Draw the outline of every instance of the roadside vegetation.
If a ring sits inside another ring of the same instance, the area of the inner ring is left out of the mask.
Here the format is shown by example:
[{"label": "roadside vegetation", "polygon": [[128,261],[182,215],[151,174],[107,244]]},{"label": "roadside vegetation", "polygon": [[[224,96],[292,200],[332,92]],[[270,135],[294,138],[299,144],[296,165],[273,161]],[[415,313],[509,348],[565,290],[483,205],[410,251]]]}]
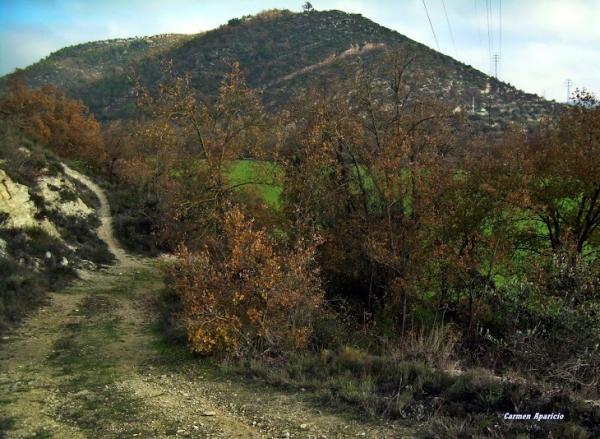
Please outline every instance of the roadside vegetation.
[{"label": "roadside vegetation", "polygon": [[[66,149],[64,139],[45,139],[64,158],[81,161],[111,188],[116,232],[128,248],[147,253],[170,252],[176,257],[164,267],[166,312],[161,330],[175,343],[183,341],[197,357],[213,357],[230,373],[313,394],[316,399],[368,417],[401,418],[423,421],[423,437],[549,437],[598,437],[600,407],[583,401],[600,399],[600,275],[598,253],[600,234],[600,108],[594,97],[582,91],[557,120],[549,120],[531,134],[514,125],[497,138],[480,137],[461,115],[405,87],[404,77],[411,67],[404,53],[389,54],[386,73],[365,71],[345,83],[346,95],[313,91],[291,103],[279,116],[264,111],[258,94],[247,86],[239,65],[232,61],[214,100],[201,95],[191,85],[189,76],[176,75],[169,64],[163,65],[163,83],[156,89],[136,87],[138,118],[97,127],[91,117],[80,122],[88,134]],[[38,102],[56,91],[31,92],[21,88],[7,102],[29,95],[9,110],[32,120],[39,110]],[[503,413],[564,413],[562,422],[504,422]],[[24,128],[40,134],[36,124]]]},{"label": "roadside vegetation", "polygon": [[[36,92],[17,86],[11,95],[0,98],[0,195],[2,204],[0,210],[0,332],[6,331],[30,311],[44,302],[47,292],[60,289],[77,277],[77,269],[86,266],[111,264],[113,256],[94,231],[101,222],[95,214],[68,215],[60,209],[60,204],[81,201],[92,209],[98,201],[92,193],[73,183],[59,186],[49,183],[41,186],[40,181],[45,180],[56,184],[63,183],[65,178],[59,159],[49,147],[62,154],[66,151],[53,146],[67,143],[78,149],[87,141],[76,138],[83,129],[81,123],[83,107],[66,100],[54,89]],[[24,188],[25,192],[15,192]]]}]

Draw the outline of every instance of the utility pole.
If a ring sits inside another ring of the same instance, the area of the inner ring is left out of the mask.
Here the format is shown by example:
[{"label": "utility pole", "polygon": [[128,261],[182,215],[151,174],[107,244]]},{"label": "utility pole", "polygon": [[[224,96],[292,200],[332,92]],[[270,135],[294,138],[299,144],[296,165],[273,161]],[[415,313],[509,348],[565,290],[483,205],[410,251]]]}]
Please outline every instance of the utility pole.
[{"label": "utility pole", "polygon": [[492,127],[492,118],[491,114],[492,106],[492,89],[491,84],[488,80],[488,91],[487,96],[488,100],[487,104],[488,118],[488,125]]},{"label": "utility pole", "polygon": [[493,55],[494,69],[494,75],[498,80],[498,67],[500,60],[500,56],[499,54],[495,54]]},{"label": "utility pole", "polygon": [[567,98],[566,103],[570,102],[571,96],[570,89],[572,85],[572,80],[569,78],[565,80],[565,84],[566,88]]}]

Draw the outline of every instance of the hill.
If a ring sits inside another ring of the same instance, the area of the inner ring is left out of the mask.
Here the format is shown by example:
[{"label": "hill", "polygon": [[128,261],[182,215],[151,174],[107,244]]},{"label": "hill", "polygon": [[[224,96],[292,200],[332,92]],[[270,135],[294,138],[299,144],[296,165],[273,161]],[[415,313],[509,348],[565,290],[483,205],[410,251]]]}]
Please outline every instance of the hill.
[{"label": "hill", "polygon": [[163,34],[150,37],[115,39],[84,43],[63,48],[53,53],[26,69],[30,83],[33,87],[38,87],[48,84],[53,84],[75,95],[79,90],[106,78],[124,73],[127,66],[145,57],[158,55],[190,37],[185,35],[171,34]]},{"label": "hill", "polygon": [[298,13],[282,10],[274,10],[230,21],[217,29],[193,36],[169,35],[88,43],[63,49],[26,69],[27,80],[35,87],[50,83],[63,87],[69,96],[82,99],[100,120],[127,118],[134,109],[132,93],[132,77],[134,71],[141,82],[149,86],[155,85],[161,78],[160,64],[171,59],[176,73],[190,73],[195,88],[209,96],[214,95],[227,66],[226,61],[239,60],[251,87],[262,90],[266,107],[276,111],[309,87],[324,87],[334,92],[343,92],[343,80],[352,77],[362,65],[379,74],[386,65],[386,51],[400,52],[414,59],[408,70],[407,83],[412,91],[440,98],[457,111],[464,111],[472,120],[500,128],[510,121],[522,124],[534,124],[542,118],[554,114],[559,105],[532,94],[526,93],[378,24],[360,15],[334,11]]}]

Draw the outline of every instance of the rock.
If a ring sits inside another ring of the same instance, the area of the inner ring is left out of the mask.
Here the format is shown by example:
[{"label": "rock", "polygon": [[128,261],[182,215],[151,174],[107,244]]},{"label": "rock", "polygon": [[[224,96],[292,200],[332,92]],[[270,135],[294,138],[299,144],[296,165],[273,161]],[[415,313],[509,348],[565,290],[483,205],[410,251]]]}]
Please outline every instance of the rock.
[{"label": "rock", "polygon": [[216,416],[216,412],[212,411],[204,411],[203,413],[202,411],[202,416]]},{"label": "rock", "polygon": [[60,234],[54,225],[46,218],[42,220],[37,219],[38,210],[30,196],[28,187],[13,181],[5,172],[4,170],[0,169],[0,212],[8,214],[8,218],[1,224],[1,228],[23,229],[30,228],[41,228],[53,237],[60,239]]},{"label": "rock", "polygon": [[300,429],[304,430],[308,429],[309,425],[309,424],[304,423],[300,425]]},{"label": "rock", "polygon": [[39,191],[48,207],[59,212],[64,216],[69,217],[78,217],[85,218],[94,212],[92,208],[86,205],[79,197],[75,196],[74,200],[66,201],[61,198],[61,190],[65,190],[74,194],[76,193],[76,187],[71,181],[58,177],[46,176],[39,179],[38,184]]}]

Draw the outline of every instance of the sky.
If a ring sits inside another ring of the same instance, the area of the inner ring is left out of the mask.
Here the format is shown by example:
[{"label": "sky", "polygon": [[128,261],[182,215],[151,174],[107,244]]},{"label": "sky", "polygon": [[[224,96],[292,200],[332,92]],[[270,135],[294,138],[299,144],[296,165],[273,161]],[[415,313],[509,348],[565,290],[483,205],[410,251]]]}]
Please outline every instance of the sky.
[{"label": "sky", "polygon": [[[318,10],[336,9],[360,14],[386,27],[390,28],[489,74],[495,72],[492,56],[497,53],[500,57],[498,77],[527,92],[564,102],[567,96],[566,79],[572,80],[571,88],[585,88],[600,96],[600,0],[315,0],[311,3]],[[170,33],[197,33],[215,28],[233,18],[274,8],[301,11],[302,0],[5,0],[0,0],[0,76],[31,64],[65,46],[96,40]]]}]

